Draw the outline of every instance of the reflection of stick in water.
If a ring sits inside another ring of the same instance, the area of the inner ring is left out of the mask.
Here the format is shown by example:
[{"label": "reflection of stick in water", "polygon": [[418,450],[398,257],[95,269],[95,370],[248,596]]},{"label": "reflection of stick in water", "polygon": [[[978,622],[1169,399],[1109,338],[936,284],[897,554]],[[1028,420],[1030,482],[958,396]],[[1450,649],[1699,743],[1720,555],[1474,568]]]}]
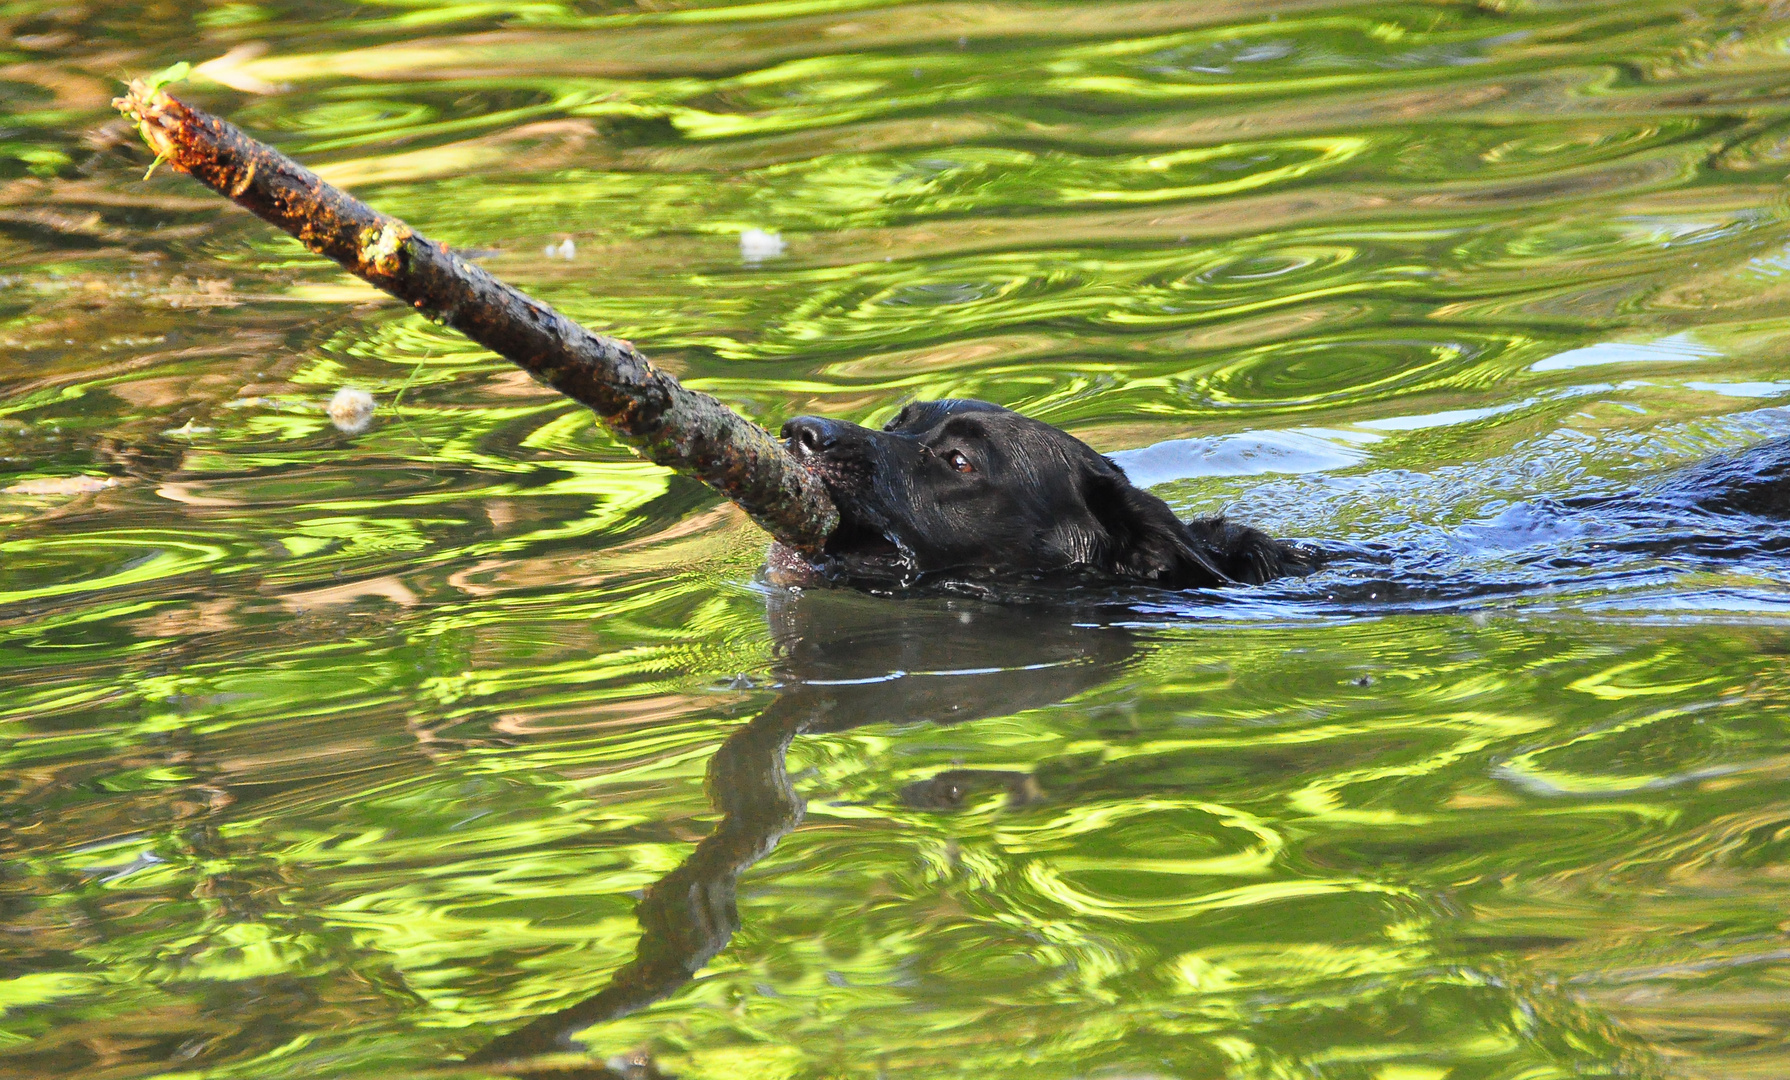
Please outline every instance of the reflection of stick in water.
[{"label": "reflection of stick in water", "polygon": [[[767,612],[779,655],[780,691],[763,713],[721,743],[707,769],[707,796],[723,819],[684,863],[650,888],[635,910],[642,932],[635,957],[597,995],[498,1038],[467,1059],[469,1063],[490,1064],[579,1049],[570,1038],[584,1028],[634,1012],[674,992],[724,948],[739,924],[734,892],[739,874],[766,855],[799,822],[803,807],[786,774],[785,754],[794,736],[891,721],[957,723],[1047,706],[1104,682],[1128,664],[1136,648],[1127,632],[1090,626],[1092,612],[1067,608],[1031,610],[957,601],[892,603],[847,593],[772,594]],[[960,805],[965,792],[992,786],[1006,787],[1012,806],[1024,805],[1040,795],[1029,773],[953,768],[902,790],[907,804],[941,811]]]},{"label": "reflection of stick in water", "polygon": [[785,769],[785,752],[810,710],[781,708],[781,700],[723,742],[710,761],[707,784],[710,802],[724,817],[686,861],[650,888],[635,909],[642,931],[635,958],[618,972],[602,991],[578,1004],[543,1017],[489,1043],[467,1059],[468,1063],[495,1063],[578,1049],[570,1037],[583,1028],[629,1014],[677,990],[724,948],[739,925],[736,903],[737,875],[770,852],[799,821],[804,806],[792,788]]},{"label": "reflection of stick in water", "polygon": [[747,511],[773,536],[800,551],[817,551],[837,523],[837,514],[824,488],[767,433],[710,396],[686,388],[654,366],[627,341],[597,335],[412,230],[401,221],[378,212],[332,186],[302,166],[223,121],[138,80],[114,105],[134,120],[156,155],[377,287],[509,359],[555,389],[592,408],[620,438],[657,463],[703,480]]}]

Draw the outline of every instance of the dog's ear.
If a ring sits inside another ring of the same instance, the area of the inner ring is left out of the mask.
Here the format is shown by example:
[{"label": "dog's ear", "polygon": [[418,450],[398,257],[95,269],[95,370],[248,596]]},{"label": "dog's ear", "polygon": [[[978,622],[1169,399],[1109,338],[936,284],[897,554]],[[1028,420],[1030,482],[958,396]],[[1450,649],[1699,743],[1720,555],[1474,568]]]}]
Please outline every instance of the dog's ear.
[{"label": "dog's ear", "polygon": [[1162,499],[1131,484],[1115,464],[1110,470],[1096,469],[1085,475],[1082,487],[1083,500],[1102,534],[1100,546],[1105,549],[1106,570],[1167,587],[1211,587],[1234,583]]}]

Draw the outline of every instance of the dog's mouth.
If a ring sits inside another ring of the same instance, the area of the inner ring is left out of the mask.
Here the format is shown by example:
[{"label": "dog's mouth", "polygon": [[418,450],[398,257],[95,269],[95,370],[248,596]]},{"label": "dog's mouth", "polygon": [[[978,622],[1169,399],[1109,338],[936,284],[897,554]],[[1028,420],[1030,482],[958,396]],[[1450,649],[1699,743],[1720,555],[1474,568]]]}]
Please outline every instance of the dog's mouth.
[{"label": "dog's mouth", "polygon": [[813,570],[827,580],[873,588],[904,588],[917,578],[914,554],[901,544],[898,537],[879,522],[864,516],[848,501],[835,498],[842,520],[822,547],[819,558],[811,564]]},{"label": "dog's mouth", "polygon": [[821,553],[829,559],[880,561],[900,560],[902,553],[898,544],[890,538],[884,525],[857,505],[855,492],[867,485],[869,467],[865,462],[841,458],[799,446],[795,439],[786,439],[785,444],[802,467],[822,482],[840,514],[840,523],[825,543]]},{"label": "dog's mouth", "polygon": [[864,560],[892,561],[901,558],[901,549],[884,531],[868,524],[848,519],[842,514],[842,522],[829,537],[822,550],[824,555],[830,558]]},{"label": "dog's mouth", "polygon": [[809,569],[825,580],[875,589],[904,589],[919,579],[918,558],[901,540],[899,533],[874,504],[867,504],[861,493],[873,487],[874,464],[856,453],[836,452],[831,446],[811,447],[794,438],[785,437],[785,444],[801,466],[822,482],[840,514],[840,523],[824,544],[818,558],[808,560]]},{"label": "dog's mouth", "polygon": [[910,556],[895,542],[881,532],[849,521],[841,524],[828,539],[818,556],[804,556],[780,543],[773,543],[767,555],[766,577],[771,583],[781,586],[805,587],[825,585],[850,585],[877,591],[891,591],[907,587],[916,579]]}]

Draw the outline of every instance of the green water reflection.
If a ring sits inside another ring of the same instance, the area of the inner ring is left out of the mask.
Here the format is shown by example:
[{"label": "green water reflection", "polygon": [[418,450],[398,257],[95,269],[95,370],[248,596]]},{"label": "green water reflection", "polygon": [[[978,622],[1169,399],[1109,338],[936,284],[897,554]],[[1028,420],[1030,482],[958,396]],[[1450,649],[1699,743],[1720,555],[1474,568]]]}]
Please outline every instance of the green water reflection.
[{"label": "green water reflection", "polygon": [[[1584,537],[1523,518],[1523,499],[1622,492],[1707,455],[1788,431],[1790,109],[1783,13],[1754,3],[669,2],[54,4],[0,6],[0,1077],[434,1076],[493,1045],[569,1052],[592,1075],[647,1075],[626,1054],[680,1077],[1095,1077],[1434,1080],[1790,1075],[1789,579],[1780,555],[1647,556],[1599,568]],[[318,261],[140,154],[108,108],[117,76],[205,60],[188,92],[591,325],[629,336],[678,374],[768,425],[807,411],[881,423],[912,397],[980,395],[1074,429],[1189,513],[1225,508],[1285,535],[1386,540],[1423,574],[1489,586],[1445,595],[1328,578],[1306,593],[1014,608],[777,592],[755,584],[764,538],[700,487],[632,458],[579,410]],[[344,384],[376,395],[373,426],[347,435],[322,410]],[[744,258],[743,230],[778,232],[781,255]]]}]

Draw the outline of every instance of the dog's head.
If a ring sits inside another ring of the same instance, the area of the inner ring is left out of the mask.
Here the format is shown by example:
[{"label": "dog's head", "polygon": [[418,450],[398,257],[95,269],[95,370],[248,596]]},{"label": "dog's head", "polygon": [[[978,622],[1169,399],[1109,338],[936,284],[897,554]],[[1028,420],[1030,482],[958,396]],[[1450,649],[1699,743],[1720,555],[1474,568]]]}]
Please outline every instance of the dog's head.
[{"label": "dog's head", "polygon": [[1204,587],[1231,581],[1162,500],[1132,485],[1118,466],[1066,432],[993,404],[966,399],[909,404],[881,431],[834,419],[798,417],[782,427],[785,444],[801,463],[824,482],[842,517],[816,569],[826,578],[873,587],[903,587],[923,580],[1011,578],[1090,577],[1174,587]]}]

